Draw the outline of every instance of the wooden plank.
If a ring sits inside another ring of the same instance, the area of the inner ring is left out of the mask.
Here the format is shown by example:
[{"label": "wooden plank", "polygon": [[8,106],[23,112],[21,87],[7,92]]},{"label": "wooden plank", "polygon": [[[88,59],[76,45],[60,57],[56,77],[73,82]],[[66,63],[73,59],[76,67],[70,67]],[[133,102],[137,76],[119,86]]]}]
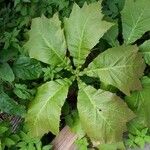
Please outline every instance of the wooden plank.
[{"label": "wooden plank", "polygon": [[55,136],[57,137],[53,140],[52,145],[53,143],[53,149],[56,150],[76,150],[76,146],[73,144],[77,138],[77,135],[76,134],[71,132],[70,128],[67,126],[65,126],[60,132],[58,136]]}]

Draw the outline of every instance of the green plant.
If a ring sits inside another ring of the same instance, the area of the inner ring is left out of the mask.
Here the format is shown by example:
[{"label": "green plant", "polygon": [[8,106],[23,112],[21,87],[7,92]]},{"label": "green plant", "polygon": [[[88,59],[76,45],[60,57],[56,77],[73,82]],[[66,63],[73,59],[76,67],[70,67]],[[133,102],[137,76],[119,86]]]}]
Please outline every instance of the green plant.
[{"label": "green plant", "polygon": [[19,148],[19,150],[27,150],[25,149],[29,150],[27,149],[32,150],[51,150],[52,146],[53,145],[48,145],[42,146],[42,143],[39,138],[33,138],[29,136],[25,133],[22,131],[21,131],[19,135],[20,135],[21,140],[19,141],[18,142],[16,145],[17,148]]},{"label": "green plant", "polygon": [[12,132],[10,130],[10,125],[8,123],[4,122],[2,124],[1,122],[0,129],[0,150],[2,150],[6,147],[10,148],[11,146],[15,145],[18,140],[19,140],[19,136],[16,134],[12,134]]},{"label": "green plant", "polygon": [[89,145],[86,138],[81,138],[83,139],[76,140],[75,143],[78,149],[81,150],[88,150],[87,147]]},{"label": "green plant", "polygon": [[[149,81],[150,49],[150,36],[149,32],[150,22],[148,18],[150,18],[149,8],[150,2],[147,0],[105,0],[98,2],[94,0],[10,0],[8,1],[0,0],[0,113],[0,128],[3,132],[0,136],[2,149],[26,149],[42,149],[44,145],[51,142],[53,138],[52,134],[44,135],[50,131],[54,134],[58,134],[60,129],[65,125],[69,125],[72,131],[78,135],[77,146],[83,149],[92,148],[97,148],[101,150],[109,150],[125,149],[123,142],[127,140],[122,137],[124,132],[128,133],[127,146],[137,145],[142,146],[146,142],[145,137],[149,136],[148,129],[150,120],[149,101],[150,79]],[[18,131],[11,131],[11,127],[15,125],[12,121],[9,125],[3,123],[6,114],[7,122],[11,117],[15,118],[22,117],[21,125],[24,124],[28,127],[29,134],[19,128]],[[42,142],[39,140],[42,136]],[[48,144],[47,149],[50,149]],[[12,138],[13,136],[18,138]]]},{"label": "green plant", "polygon": [[[114,24],[103,20],[103,14],[99,11],[100,3],[94,3],[89,5],[85,4],[82,8],[75,4],[69,18],[65,18],[63,24],[59,21],[57,13],[50,20],[44,16],[33,19],[30,32],[29,33],[29,41],[26,43],[25,48],[28,52],[30,57],[38,60],[49,65],[56,70],[59,68],[71,72],[72,76],[69,78],[63,78],[57,77],[50,81],[45,83],[39,87],[35,98],[31,103],[25,119],[25,123],[29,130],[29,134],[36,137],[41,137],[50,131],[54,134],[59,134],[59,125],[62,105],[63,106],[68,94],[69,87],[76,82],[78,94],[77,99],[77,109],[83,131],[93,140],[98,141],[101,143],[114,143],[122,141],[122,135],[126,130],[126,123],[135,117],[134,113],[130,110],[125,102],[115,94],[101,89],[95,89],[92,85],[86,85],[83,81],[81,76],[86,75],[92,77],[98,77],[100,80],[103,87],[107,87],[109,85],[113,86],[127,95],[130,95],[130,91],[138,90],[141,89],[141,84],[139,79],[143,74],[145,66],[141,55],[138,51],[138,47],[135,45],[130,45],[147,30],[146,26],[140,33],[133,25],[128,28],[125,26],[131,20],[126,18],[129,17],[128,11],[131,1],[127,0],[124,8],[122,12],[123,27],[124,45],[114,47],[102,52],[92,61],[84,66],[87,56],[92,52],[92,48],[96,45],[106,32],[110,32],[111,28]],[[141,2],[139,1],[136,2],[132,1],[132,6]],[[66,55],[68,49],[70,56]],[[54,74],[58,74],[55,70]],[[73,57],[73,62],[71,58],[71,57]]]},{"label": "green plant", "polygon": [[123,9],[125,1],[126,0],[105,0],[104,2],[103,0],[102,6],[103,4],[103,9],[102,9],[105,15],[106,15],[114,19],[114,18],[118,18],[117,17],[122,9]]},{"label": "green plant", "polygon": [[150,92],[149,93],[150,89],[150,78],[145,76],[142,79],[142,84],[143,88],[142,90],[133,92],[130,96],[128,96],[125,98],[127,103],[132,110],[137,114],[137,116],[134,120],[134,126],[137,126],[137,128],[144,127],[150,127],[150,118],[149,113],[150,115],[149,108],[149,102],[150,104],[149,100]]},{"label": "green plant", "polygon": [[[128,128],[129,133],[129,137],[126,143],[129,147],[135,147],[139,146],[142,148],[144,148],[145,143],[149,143],[150,141],[150,136],[148,130],[150,126],[149,125],[149,117],[150,111],[149,113],[149,108],[150,84],[150,78],[146,76],[145,75],[142,79],[142,84],[143,88],[142,90],[133,92],[131,95],[126,97],[126,101],[131,109],[137,114],[137,117],[129,123]],[[145,43],[140,47],[142,52],[142,50],[144,50],[142,49],[145,44]],[[148,58],[146,55],[146,61],[148,64]],[[145,48],[144,48],[145,51],[147,49]],[[146,43],[148,43],[147,41]]]},{"label": "green plant", "polygon": [[150,137],[148,133],[148,128],[144,128],[144,130],[143,128],[140,132],[137,128],[135,133],[135,130],[134,133],[129,133],[129,139],[127,139],[126,143],[129,147],[134,148],[135,148],[139,147],[144,148],[145,144],[146,143],[150,143]]},{"label": "green plant", "polygon": [[1,122],[0,129],[0,150],[4,150],[8,148],[11,150],[15,149],[16,148],[20,150],[49,150],[53,147],[50,144],[43,146],[42,143],[39,138],[34,138],[27,135],[24,131],[20,130],[15,133],[12,132],[11,129],[10,123],[6,122],[2,121],[4,122]]}]

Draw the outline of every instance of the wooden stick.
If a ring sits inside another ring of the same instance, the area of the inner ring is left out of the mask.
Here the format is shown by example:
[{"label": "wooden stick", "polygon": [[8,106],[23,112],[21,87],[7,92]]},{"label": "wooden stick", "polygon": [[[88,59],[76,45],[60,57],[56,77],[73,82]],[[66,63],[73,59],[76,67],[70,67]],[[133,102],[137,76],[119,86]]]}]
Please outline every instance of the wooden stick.
[{"label": "wooden stick", "polygon": [[52,145],[53,143],[53,149],[56,150],[77,150],[75,145],[74,144],[75,140],[77,139],[77,135],[76,134],[71,132],[70,128],[67,126],[65,126],[60,132],[58,136],[55,136],[57,137],[53,140]]}]

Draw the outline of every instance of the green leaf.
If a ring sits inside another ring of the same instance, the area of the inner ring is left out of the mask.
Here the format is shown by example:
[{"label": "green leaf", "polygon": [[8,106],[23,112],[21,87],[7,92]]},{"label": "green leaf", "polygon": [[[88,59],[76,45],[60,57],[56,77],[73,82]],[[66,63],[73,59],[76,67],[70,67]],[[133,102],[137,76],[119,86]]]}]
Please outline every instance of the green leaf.
[{"label": "green leaf", "polygon": [[16,76],[21,79],[24,80],[31,80],[39,78],[42,72],[42,68],[40,64],[37,60],[32,59],[28,57],[21,57],[19,58],[18,58],[16,62],[15,62],[13,66],[13,70]]},{"label": "green leaf", "polygon": [[29,40],[25,46],[28,50],[29,54],[31,58],[34,58],[43,62],[51,65],[54,66],[66,64],[66,57],[65,59],[66,51],[66,44],[63,31],[61,28],[61,22],[60,22],[57,14],[56,14],[53,16],[54,17],[49,19],[44,16],[37,18],[33,19],[32,22],[31,29],[29,33]]},{"label": "green leaf", "polygon": [[4,80],[5,81],[11,82],[14,81],[14,74],[11,68],[8,63],[2,63],[4,64],[0,64],[0,79]]},{"label": "green leaf", "polygon": [[146,128],[141,131],[143,138],[148,132],[148,128]]},{"label": "green leaf", "polygon": [[[43,77],[44,75],[44,81],[50,80],[54,80],[52,79],[56,78],[54,79],[59,78],[55,76],[59,76],[59,75],[58,71],[59,72],[63,69],[60,67],[58,67],[54,69],[53,67],[46,67],[48,68],[44,68],[42,69],[44,73]],[[71,66],[70,65],[70,67],[71,67]]]},{"label": "green leaf", "polygon": [[19,105],[12,99],[6,94],[3,92],[1,92],[0,95],[0,110],[3,112],[5,112],[9,114],[21,116],[24,116],[25,112],[25,108],[23,106]]},{"label": "green leaf", "polygon": [[140,129],[141,130],[146,127],[144,122],[142,118],[138,119],[140,118],[137,117],[132,120],[127,124],[128,132],[133,135],[137,135],[137,133]]},{"label": "green leaf", "polygon": [[20,138],[18,134],[16,133],[17,134],[12,134],[11,136],[11,140],[12,138],[15,142],[19,142],[20,140]]},{"label": "green leaf", "polygon": [[26,147],[27,143],[23,141],[23,142],[16,143],[18,144],[15,146],[21,148]]},{"label": "green leaf", "polygon": [[144,141],[150,143],[150,136],[148,135],[149,136],[145,136],[144,140],[146,140]]},{"label": "green leaf", "polygon": [[150,64],[150,40],[149,40],[145,42],[140,46],[140,50],[144,56],[145,61],[149,66]]},{"label": "green leaf", "polygon": [[64,103],[68,93],[68,89],[70,85],[70,81],[67,79],[58,79],[60,80],[52,81],[48,82],[44,84],[38,88],[37,94],[35,98],[30,105],[28,109],[28,112],[26,118],[26,123],[29,129],[29,134],[36,137],[41,137],[46,133],[50,131],[54,134],[58,134],[59,130],[59,124],[61,111],[61,107],[62,107]]},{"label": "green leaf", "polygon": [[15,0],[14,3],[14,7],[15,7],[22,1],[20,0]]},{"label": "green leaf", "polygon": [[35,92],[35,90],[28,89],[27,86],[28,85],[22,84],[15,84],[15,87],[13,91],[19,98],[24,99],[29,99],[27,100],[31,99],[32,96]]},{"label": "green leaf", "polygon": [[104,34],[103,39],[105,39],[112,47],[116,47],[120,45],[119,44],[117,37],[118,39],[118,27],[119,26],[115,25],[113,26]]},{"label": "green leaf", "polygon": [[132,110],[137,114],[138,119],[137,123],[138,122],[141,120],[141,121],[145,121],[144,122],[147,127],[150,127],[150,108],[149,110],[150,102],[149,98],[150,96],[150,78],[146,77],[145,76],[142,80],[143,89],[140,91],[136,91],[131,94],[131,96],[127,96],[126,99],[126,101]]},{"label": "green leaf", "polygon": [[16,144],[15,141],[14,141],[10,138],[6,138],[5,137],[4,142],[7,147],[9,147]]},{"label": "green leaf", "polygon": [[134,142],[134,140],[128,139],[126,141],[126,145],[130,148],[137,148],[137,146]]},{"label": "green leaf", "polygon": [[32,0],[23,0],[23,2],[28,3],[32,2],[30,1]]},{"label": "green leaf", "polygon": [[4,150],[2,148],[2,142],[0,138],[0,150]]},{"label": "green leaf", "polygon": [[88,55],[89,54],[91,49],[99,42],[99,40],[103,35],[113,24],[102,20],[103,19],[103,15],[100,11],[101,8],[100,3],[93,3],[89,5],[85,4],[81,9],[77,4],[74,4],[72,12],[69,18],[66,18],[64,22],[65,28],[65,32],[68,48],[70,52],[71,56],[73,56],[75,65],[76,65],[78,69],[85,61],[85,59]]},{"label": "green leaf", "polygon": [[52,145],[47,145],[43,147],[42,150],[52,150]]},{"label": "green leaf", "polygon": [[125,0],[105,0],[102,2],[103,8],[102,10],[105,15],[111,17],[113,19],[117,18],[121,10],[123,9]]},{"label": "green leaf", "polygon": [[10,60],[13,60],[16,56],[17,58],[18,51],[15,49],[13,49],[10,53],[10,49],[3,49],[0,53],[0,58],[1,62],[6,62]]},{"label": "green leaf", "polygon": [[100,144],[99,149],[100,150],[126,150],[126,149],[123,142],[116,142],[118,143],[108,144]]},{"label": "green leaf", "polygon": [[138,48],[135,46],[120,46],[118,47],[110,48],[98,56],[89,66],[85,72],[86,74],[90,76],[99,77],[101,81],[107,84],[113,85],[114,86],[121,90],[121,91],[127,95],[129,95],[131,90],[136,90],[141,89],[141,84],[139,78],[143,75],[144,67],[145,66],[141,55],[138,52]]},{"label": "green leaf", "polygon": [[85,133],[82,128],[79,116],[77,112],[78,111],[72,111],[71,114],[67,115],[65,118],[66,124],[70,127],[72,131],[76,133],[78,137],[78,139],[80,139],[85,136]]},{"label": "green leaf", "polygon": [[126,130],[126,123],[134,117],[133,113],[123,101],[123,100],[114,94],[110,92],[101,90],[101,89],[97,90],[90,86],[88,86],[80,84],[79,86],[78,103],[77,105],[81,122],[81,124],[83,128],[89,137],[99,141],[101,144],[104,143],[113,143],[121,141],[122,139],[123,132],[127,131]]},{"label": "green leaf", "polygon": [[1,125],[0,126],[0,135],[1,135],[7,131],[8,129],[9,128]]},{"label": "green leaf", "polygon": [[35,145],[34,147],[34,143],[29,143],[27,147],[28,150],[36,150]]},{"label": "green leaf", "polygon": [[124,39],[126,44],[132,43],[134,42],[142,36],[145,32],[149,31],[150,27],[150,15],[149,11],[150,1],[148,0],[126,0],[124,8],[121,14],[122,18],[123,34]]},{"label": "green leaf", "polygon": [[141,147],[142,148],[144,148],[145,144],[145,142],[143,138],[141,137],[136,137],[135,139],[135,143]]},{"label": "green leaf", "polygon": [[89,144],[86,138],[81,138],[83,139],[77,139],[75,142],[75,144],[78,150],[88,150],[88,148],[87,148]]}]

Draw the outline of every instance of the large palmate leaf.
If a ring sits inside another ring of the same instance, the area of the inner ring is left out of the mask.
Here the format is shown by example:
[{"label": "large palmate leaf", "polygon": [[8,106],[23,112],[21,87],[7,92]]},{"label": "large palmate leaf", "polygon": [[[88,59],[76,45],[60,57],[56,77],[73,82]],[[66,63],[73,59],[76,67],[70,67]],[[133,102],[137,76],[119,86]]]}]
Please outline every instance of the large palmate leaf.
[{"label": "large palmate leaf", "polygon": [[2,63],[4,64],[0,64],[0,79],[4,80],[5,81],[11,82],[14,81],[14,77],[15,79],[14,74],[11,68],[8,63]]},{"label": "large palmate leaf", "polygon": [[131,94],[131,96],[126,97],[126,100],[128,104],[132,109],[133,110],[137,113],[138,118],[138,122],[140,119],[140,121],[144,121],[145,125],[149,127],[150,127],[150,108],[149,110],[150,103],[150,99],[149,101],[150,95],[150,78],[146,77],[145,76],[142,80],[143,89],[139,91],[136,91]]},{"label": "large palmate leaf", "polygon": [[144,65],[142,57],[138,52],[138,48],[135,46],[121,46],[117,47],[111,48],[99,55],[89,66],[85,72],[87,75],[92,76],[99,77],[102,82],[112,85],[116,87],[126,94],[128,95],[130,94],[130,90],[134,90],[139,89],[141,88],[141,84],[139,80],[139,77],[141,77],[143,73],[144,69]]},{"label": "large palmate leaf", "polygon": [[31,29],[29,33],[29,40],[25,46],[28,50],[29,54],[31,58],[34,58],[43,62],[51,65],[54,66],[61,64],[62,65],[67,62],[66,61],[65,57],[66,51],[66,45],[64,36],[63,31],[61,28],[61,23],[58,18],[58,16],[57,14],[52,17],[54,18],[49,19],[44,16],[40,17],[42,18],[37,18],[33,19]]},{"label": "large palmate leaf", "polygon": [[150,64],[150,40],[149,40],[145,42],[140,46],[140,50],[144,56],[145,61],[149,66]]},{"label": "large palmate leaf", "polygon": [[83,128],[88,135],[90,137],[96,140],[99,140],[101,144],[104,143],[113,143],[121,141],[123,132],[126,131],[126,122],[127,122],[134,117],[133,113],[123,101],[119,97],[114,94],[110,92],[101,90],[101,89],[97,90],[93,87],[80,84],[79,87],[78,101],[77,108],[78,106],[79,115]]},{"label": "large palmate leaf", "polygon": [[85,59],[90,52],[91,49],[97,44],[99,40],[103,35],[112,25],[113,24],[102,20],[103,16],[103,15],[100,11],[100,3],[95,3],[88,5],[86,4],[81,8],[77,5],[75,3],[71,14],[69,18],[65,19],[64,23],[65,25],[65,31],[68,48],[70,52],[71,55],[73,56],[75,65],[79,68],[81,64],[82,65],[84,63]]},{"label": "large palmate leaf", "polygon": [[126,44],[128,44],[134,42],[144,34],[145,32],[150,30],[150,15],[149,11],[150,1],[148,0],[126,0],[124,8],[121,14],[122,14],[122,18],[123,32],[123,36]]},{"label": "large palmate leaf", "polygon": [[58,79],[60,80],[52,81],[48,82],[44,84],[38,88],[37,94],[35,98],[28,108],[28,112],[26,118],[26,123],[29,129],[29,134],[36,137],[40,137],[46,133],[50,131],[54,134],[57,134],[59,131],[59,124],[61,111],[61,107],[62,107],[64,103],[68,93],[68,89],[70,84],[69,80],[65,79]]}]

